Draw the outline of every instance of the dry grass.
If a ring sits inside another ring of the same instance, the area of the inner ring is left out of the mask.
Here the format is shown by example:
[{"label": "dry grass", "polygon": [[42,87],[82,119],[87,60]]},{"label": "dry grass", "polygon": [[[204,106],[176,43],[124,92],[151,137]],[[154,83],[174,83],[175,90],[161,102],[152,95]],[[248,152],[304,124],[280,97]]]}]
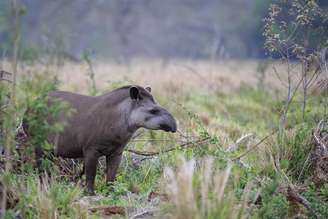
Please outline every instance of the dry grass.
[{"label": "dry grass", "polygon": [[237,200],[233,193],[234,192],[227,188],[231,187],[228,182],[231,175],[232,166],[230,164],[223,170],[215,170],[215,166],[213,163],[213,158],[207,158],[202,161],[200,166],[200,170],[197,170],[195,159],[187,160],[181,156],[180,163],[175,171],[170,167],[165,167],[164,174],[167,181],[166,190],[174,207],[169,215],[169,218],[181,219],[202,218],[241,218],[241,215],[246,218],[247,213],[243,212],[247,206],[248,200],[248,195],[250,188],[250,184],[245,187],[241,201]]},{"label": "dry grass", "polygon": [[[128,64],[123,64],[99,62],[94,63],[95,79],[98,89],[102,91],[109,90],[122,85],[129,84],[151,85],[155,95],[159,102],[168,105],[168,109],[172,109],[179,123],[180,130],[184,133],[199,135],[198,125],[179,104],[198,115],[212,136],[217,136],[223,149],[230,146],[237,139],[249,132],[257,134],[250,143],[243,143],[238,150],[247,150],[251,143],[257,141],[257,136],[264,134],[271,128],[266,123],[276,120],[272,111],[273,103],[264,101],[271,98],[263,97],[261,90],[251,91],[240,89],[242,83],[255,87],[259,82],[257,69],[258,61],[242,61],[234,60],[217,62],[176,60],[165,63],[160,60],[136,60]],[[177,168],[168,167],[164,170],[166,179],[165,193],[168,194],[173,206],[169,211],[168,217],[173,218],[244,218],[251,215],[251,202],[249,196],[250,191],[255,187],[250,179],[245,186],[237,188],[235,181],[239,176],[232,171],[232,167],[228,165],[225,169],[219,169],[218,161],[211,158],[199,160],[195,157],[188,161],[182,157],[177,163]],[[73,202],[78,193],[64,194],[64,197],[52,197],[51,194],[62,194],[66,185],[60,186],[54,181],[47,184],[50,179],[45,179],[46,183],[42,185],[37,181],[37,185],[26,184],[26,197],[34,197],[28,203],[32,203],[35,213],[43,218],[57,218],[59,214],[78,215],[76,210],[58,213],[59,207],[53,203],[69,203],[69,208],[73,208]],[[86,63],[67,63],[60,67],[35,64],[31,66],[24,64],[20,66],[19,72],[26,75],[32,75],[45,72],[52,75],[56,75],[62,83],[60,89],[87,94],[89,89],[88,67]],[[258,167],[259,171],[266,167],[270,171],[272,162],[267,153],[272,153],[264,143],[242,160],[248,166]],[[274,71],[284,73],[285,66],[275,65],[276,70],[269,65],[263,85],[277,89],[282,87]],[[9,63],[3,62],[4,70],[10,71]],[[218,145],[208,146],[212,153]],[[118,184],[116,188],[126,188],[122,185]],[[167,147],[169,144],[163,143],[162,147]],[[145,143],[142,150],[148,149]],[[178,135],[172,140],[177,142]],[[149,147],[158,147],[158,143]],[[148,172],[139,174],[148,176]],[[235,195],[238,188],[239,196]],[[170,105],[166,103],[175,102]],[[57,185],[58,190],[54,191]],[[30,192],[33,188],[35,192]],[[220,95],[224,93],[229,95]]]},{"label": "dry grass", "polygon": [[[254,60],[243,61],[237,60],[229,60],[214,62],[209,61],[181,60],[174,60],[167,62],[160,60],[135,60],[128,64],[120,64],[107,61],[103,61],[93,62],[97,87],[102,90],[110,88],[112,84],[131,84],[150,85],[158,90],[165,90],[168,86],[173,86],[177,89],[191,89],[195,87],[202,88],[210,88],[218,90],[220,92],[227,92],[239,88],[241,84],[257,85],[258,79],[258,72],[257,74],[258,61]],[[22,64],[19,68],[19,73],[28,74],[32,72],[47,72],[58,76],[59,80],[64,81],[62,85],[62,89],[82,93],[86,93],[88,89],[88,81],[89,79],[87,75],[88,67],[86,63],[66,63],[62,66],[50,66],[42,64],[26,65]],[[272,66],[269,66],[266,72],[265,82],[267,86],[278,87],[280,83],[275,74]],[[3,69],[10,71],[11,68],[8,62],[2,62]],[[279,72],[284,67],[275,65]]]},{"label": "dry grass", "polygon": [[46,175],[41,178],[31,175],[33,176],[28,177],[23,180],[18,179],[11,184],[10,189],[12,195],[12,199],[17,201],[19,203],[15,203],[22,209],[17,213],[24,218],[30,218],[31,216],[44,219],[53,219],[62,218],[63,215],[70,217],[79,218],[87,218],[87,209],[82,209],[80,205],[76,202],[81,195],[81,190],[78,186],[72,187],[68,187],[56,181],[54,177],[49,177]]}]

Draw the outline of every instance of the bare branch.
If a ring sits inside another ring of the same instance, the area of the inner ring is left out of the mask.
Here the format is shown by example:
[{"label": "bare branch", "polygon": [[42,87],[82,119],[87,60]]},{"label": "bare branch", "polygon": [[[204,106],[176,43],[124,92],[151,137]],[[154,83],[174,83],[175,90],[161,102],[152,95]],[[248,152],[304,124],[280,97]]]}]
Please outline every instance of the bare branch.
[{"label": "bare branch", "polygon": [[279,74],[275,66],[273,66],[272,69],[273,69],[276,76],[283,86],[287,88],[288,87],[287,83],[283,81],[279,75]]},{"label": "bare branch", "polygon": [[247,139],[255,135],[253,133],[249,133],[245,135],[244,135],[238,139],[235,143],[231,144],[228,148],[227,151],[231,152],[237,150],[240,144]]},{"label": "bare branch", "polygon": [[311,208],[310,203],[309,201],[299,194],[298,194],[293,185],[289,185],[287,190],[287,194],[288,198],[303,205],[316,219],[320,218],[320,216],[316,213],[314,209]]},{"label": "bare branch", "polygon": [[185,143],[177,147],[170,148],[166,150],[162,151],[151,152],[147,151],[140,151],[129,149],[124,150],[126,151],[135,154],[145,156],[156,156],[160,154],[170,152],[176,150],[190,148],[195,146],[199,146],[196,144],[201,144],[207,142],[210,138],[211,137],[207,137],[196,141],[188,142]]},{"label": "bare branch", "polygon": [[276,130],[274,131],[270,134],[261,139],[260,141],[251,147],[246,151],[240,155],[232,159],[232,161],[234,161],[238,160],[246,155],[257,147],[267,139],[271,136],[277,132]]},{"label": "bare branch", "polygon": [[313,134],[314,138],[318,145],[320,145],[325,154],[327,153],[327,147],[323,141],[322,140],[320,136],[320,131],[322,130],[324,123],[324,122],[325,121],[321,120],[318,125],[314,133]]}]

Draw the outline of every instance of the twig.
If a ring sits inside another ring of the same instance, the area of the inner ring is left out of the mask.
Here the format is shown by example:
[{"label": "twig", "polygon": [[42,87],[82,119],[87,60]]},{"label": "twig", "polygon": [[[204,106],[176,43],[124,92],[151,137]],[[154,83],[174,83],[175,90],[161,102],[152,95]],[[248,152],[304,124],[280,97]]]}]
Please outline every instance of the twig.
[{"label": "twig", "polygon": [[295,187],[294,189],[292,184],[290,185],[288,185],[287,193],[288,197],[292,199],[292,200],[297,202],[303,205],[307,210],[311,212],[311,213],[315,218],[319,219],[320,217],[310,206],[310,202],[302,196],[296,192]]},{"label": "twig", "polygon": [[310,87],[312,86],[319,76],[319,69],[317,69],[308,81],[307,86]]},{"label": "twig", "polygon": [[160,154],[170,152],[175,150],[189,148],[196,145],[196,144],[203,143],[210,139],[210,137],[208,137],[195,141],[191,142],[187,142],[177,147],[170,148],[166,150],[162,151],[148,152],[150,151],[139,151],[130,149],[126,149],[125,151],[139,155],[146,156],[156,156]]},{"label": "twig", "polygon": [[142,131],[136,133],[132,136],[131,140],[133,140],[137,138],[143,134],[144,132],[144,130],[140,130]]},{"label": "twig", "polygon": [[129,219],[142,218],[145,216],[149,215],[153,215],[154,213],[159,212],[159,209],[157,208],[152,208],[150,209],[142,209],[141,212],[138,212],[133,215],[129,217]]},{"label": "twig", "polygon": [[[297,84],[293,91],[292,91],[291,87],[289,87],[288,96],[284,107],[283,112],[280,119],[280,132],[282,129],[285,125],[287,114],[289,110],[289,107],[293,99],[296,94],[297,91],[303,80],[303,78],[301,78]],[[290,80],[289,78],[288,80]]]},{"label": "twig", "polygon": [[317,135],[321,132],[319,131],[323,128],[321,128],[324,121],[322,120],[321,120],[318,125],[314,133],[313,134],[314,138],[316,141],[322,148],[325,154],[326,152],[327,154],[327,147],[324,142],[322,142],[320,137]]},{"label": "twig", "polygon": [[244,135],[241,137],[234,143],[229,146],[227,150],[230,152],[237,150],[239,145],[246,139],[247,139],[253,136],[255,134],[251,133],[247,133],[249,134]]},{"label": "twig", "polygon": [[309,153],[306,160],[305,161],[302,168],[300,173],[298,177],[298,180],[299,182],[302,176],[309,161],[311,156],[311,153]]},{"label": "twig", "polygon": [[148,142],[146,141],[153,142],[171,142],[176,140],[170,139],[133,139],[135,140],[131,140],[131,142]]},{"label": "twig", "polygon": [[262,143],[268,138],[273,135],[273,134],[277,132],[276,130],[274,131],[260,140],[260,141],[251,147],[246,151],[240,155],[234,158],[232,158],[232,161],[234,161],[238,160],[244,156],[246,155],[257,147]]},{"label": "twig", "polygon": [[288,186],[287,191],[287,193],[288,197],[294,201],[295,201],[301,204],[312,213],[313,216],[318,219],[321,218],[320,215],[317,214],[316,211],[311,208],[310,203],[309,201],[299,194],[297,192],[294,186],[289,179],[285,173],[279,167],[279,171],[283,177],[283,179],[284,177]]},{"label": "twig", "polygon": [[328,47],[325,47],[321,50],[320,55],[320,67],[322,71],[323,72],[325,73],[325,77],[328,78],[328,68],[326,59],[326,55]]},{"label": "twig", "polygon": [[177,131],[181,137],[188,139],[192,136],[189,136],[178,129]]},{"label": "twig", "polygon": [[277,70],[275,66],[272,67],[272,68],[276,76],[282,85],[287,88],[288,87],[287,83],[283,81],[279,75]]},{"label": "twig", "polygon": [[299,194],[298,193],[295,188],[291,181],[286,174],[280,167],[279,161],[275,161],[273,166],[278,174],[280,174],[285,181],[287,185],[287,198],[292,201],[297,202],[301,204],[307,209],[309,210],[314,217],[318,219],[321,218],[319,214],[313,209],[311,208],[310,203],[309,201]]}]

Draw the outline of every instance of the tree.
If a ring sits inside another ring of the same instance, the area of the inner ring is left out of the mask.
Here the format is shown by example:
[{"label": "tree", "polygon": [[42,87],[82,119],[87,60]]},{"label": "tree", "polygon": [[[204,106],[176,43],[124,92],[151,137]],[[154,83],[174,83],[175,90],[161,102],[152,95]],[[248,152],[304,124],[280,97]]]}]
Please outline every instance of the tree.
[{"label": "tree", "polygon": [[[324,67],[326,62],[325,57],[325,52],[328,45],[328,10],[324,1],[306,0],[292,0],[288,1],[280,0],[276,3],[271,5],[268,15],[265,20],[264,34],[265,40],[265,47],[272,55],[281,59],[287,66],[288,89],[287,98],[284,111],[281,117],[281,128],[285,125],[287,111],[296,91],[301,87],[303,88],[303,119],[305,116],[305,112],[308,89],[310,85],[314,82],[319,73],[326,73],[328,79],[328,73]],[[291,60],[295,60],[301,64],[301,79],[293,84],[292,65]]]}]

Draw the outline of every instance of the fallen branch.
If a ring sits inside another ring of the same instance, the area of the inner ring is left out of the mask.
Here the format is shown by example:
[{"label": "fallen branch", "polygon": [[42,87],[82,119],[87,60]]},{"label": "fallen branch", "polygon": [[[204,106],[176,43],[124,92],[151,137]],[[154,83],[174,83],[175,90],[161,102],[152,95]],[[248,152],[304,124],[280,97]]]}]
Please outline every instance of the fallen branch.
[{"label": "fallen branch", "polygon": [[287,185],[287,191],[284,192],[287,197],[288,200],[292,202],[296,202],[301,204],[312,214],[314,218],[318,219],[322,218],[321,217],[315,210],[311,208],[310,203],[310,202],[298,193],[295,187],[284,171],[280,168],[280,164],[279,161],[275,161],[273,165],[277,173],[281,175]]},{"label": "fallen branch", "polygon": [[138,212],[133,215],[129,217],[130,219],[141,218],[149,218],[147,217],[151,218],[153,217],[155,213],[159,212],[159,209],[157,208],[148,208],[144,209],[141,209],[140,212]]},{"label": "fallen branch", "polygon": [[296,191],[291,184],[290,186],[289,184],[287,191],[287,195],[289,200],[295,202],[302,204],[315,218],[319,219],[320,217],[315,211],[315,210],[311,208],[310,203],[309,201],[299,194]]},{"label": "fallen branch", "polygon": [[145,156],[156,156],[160,154],[170,152],[175,150],[184,149],[192,147],[197,146],[196,144],[204,143],[210,139],[210,137],[207,137],[196,141],[188,142],[185,143],[180,145],[180,146],[167,149],[168,150],[160,151],[151,152],[145,151],[140,151],[129,149],[124,150],[126,151],[135,154]]},{"label": "fallen branch", "polygon": [[234,161],[238,160],[246,155],[257,147],[262,143],[268,138],[273,135],[273,134],[277,132],[276,130],[274,131],[260,140],[260,141],[251,147],[246,151],[240,155],[234,158],[232,158],[232,161]]},{"label": "fallen branch", "polygon": [[92,207],[88,209],[90,211],[94,213],[99,212],[97,213],[102,213],[102,214],[107,216],[118,215],[122,215],[122,216],[126,215],[126,208],[122,206],[99,206],[95,207]]}]

